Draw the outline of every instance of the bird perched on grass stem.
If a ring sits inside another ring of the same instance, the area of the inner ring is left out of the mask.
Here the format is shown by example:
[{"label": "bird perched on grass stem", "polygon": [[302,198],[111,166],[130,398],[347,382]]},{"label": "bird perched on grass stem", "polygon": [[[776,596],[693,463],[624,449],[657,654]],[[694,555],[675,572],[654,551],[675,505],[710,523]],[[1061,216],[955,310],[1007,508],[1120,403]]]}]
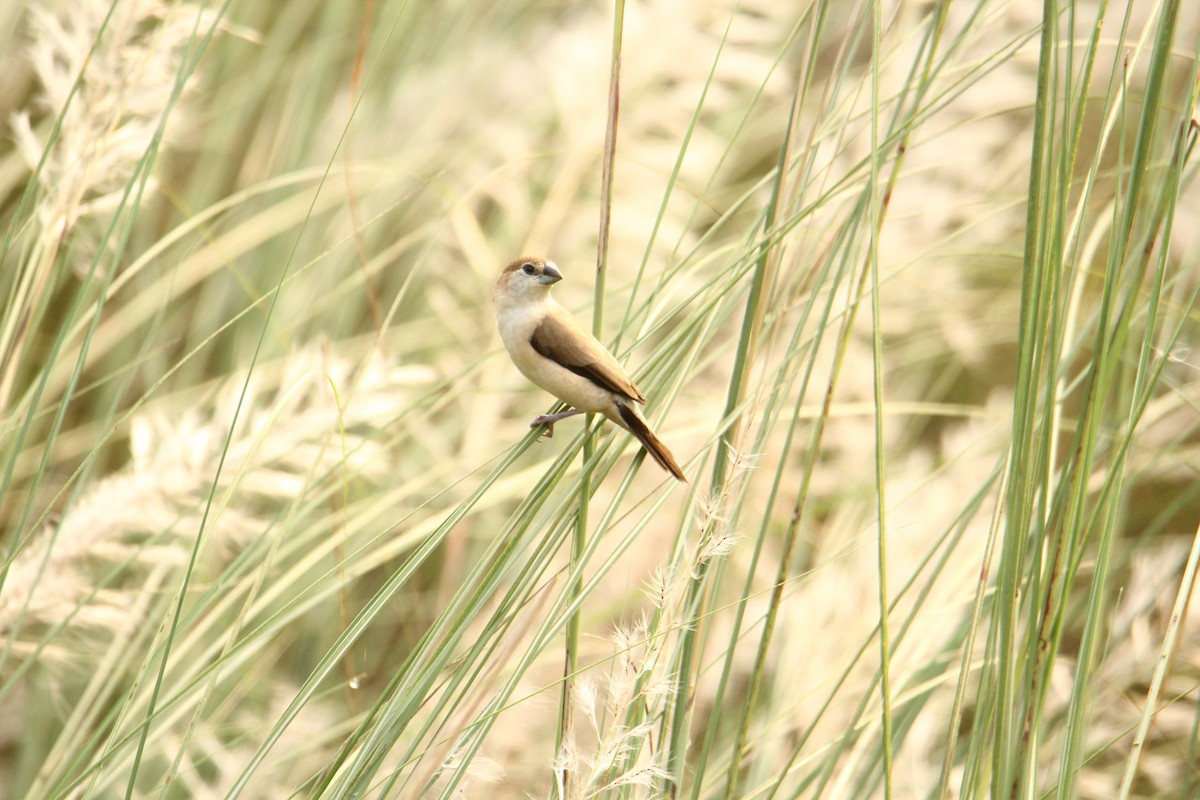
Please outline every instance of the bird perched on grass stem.
[{"label": "bird perched on grass stem", "polygon": [[550,437],[556,422],[581,413],[600,413],[634,435],[658,464],[679,481],[687,481],[670,451],[653,433],[637,408],[637,404],[645,404],[646,398],[604,346],[551,297],[551,286],[562,279],[562,273],[554,262],[534,257],[522,257],[507,265],[496,282],[493,295],[497,308],[497,325],[503,342],[517,368],[534,383],[573,408],[565,412],[535,417],[530,427],[545,426]]}]

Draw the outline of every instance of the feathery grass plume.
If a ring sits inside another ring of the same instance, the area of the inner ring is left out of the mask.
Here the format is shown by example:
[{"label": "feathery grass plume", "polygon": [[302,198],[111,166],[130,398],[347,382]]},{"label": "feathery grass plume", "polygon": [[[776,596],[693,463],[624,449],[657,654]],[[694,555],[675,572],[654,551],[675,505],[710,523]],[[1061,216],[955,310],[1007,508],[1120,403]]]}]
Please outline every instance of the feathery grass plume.
[{"label": "feathery grass plume", "polygon": [[[476,753],[464,770],[465,778],[458,780],[452,788],[450,797],[465,798],[477,796],[480,790],[476,784],[482,783],[490,788],[504,779],[505,773],[503,769],[498,763]],[[458,770],[462,764],[462,754],[456,750],[450,753],[444,761],[439,771],[439,779]]]},{"label": "feathery grass plume", "polygon": [[[20,636],[9,643],[21,655],[35,654],[84,670],[95,650],[91,647],[58,647],[58,636],[65,632],[103,643],[144,621],[130,612],[137,594],[157,588],[146,584],[147,576],[185,563],[202,514],[218,460],[225,455],[218,511],[206,530],[205,574],[217,576],[232,557],[277,524],[279,511],[303,499],[307,492],[325,492],[333,469],[356,481],[374,481],[387,474],[391,458],[373,434],[389,419],[401,396],[430,380],[427,370],[395,367],[377,357],[357,371],[348,361],[326,362],[315,349],[294,355],[278,366],[272,380],[252,379],[227,450],[223,443],[241,396],[242,379],[232,379],[215,395],[211,410],[203,416],[195,410],[167,411],[167,401],[149,407],[132,418],[131,462],[121,473],[102,480],[56,522],[45,527],[15,558],[0,594],[0,631]],[[343,413],[331,385],[343,391],[357,382],[352,401]]]},{"label": "feathery grass plume", "polygon": [[[195,681],[250,621],[268,628],[242,641],[240,660],[276,660],[270,597],[282,590],[332,595],[343,578],[331,563],[330,549],[348,544],[342,515],[336,511],[348,487],[373,485],[393,472],[393,457],[377,435],[412,395],[430,382],[428,369],[396,366],[378,356],[361,365],[326,357],[315,347],[275,364],[263,364],[243,395],[243,378],[234,378],[212,392],[206,414],[172,399],[155,403],[132,418],[131,461],[124,470],[97,483],[55,523],[47,526],[14,558],[0,596],[0,627],[7,641],[6,694],[21,674],[36,666],[77,716],[103,715],[106,696],[139,666],[191,551],[221,459],[224,463],[197,564],[195,590],[177,648],[178,668],[168,676],[168,689],[188,698],[176,711],[201,708]],[[57,748],[70,753],[86,727],[57,728]],[[217,706],[200,715],[196,726],[215,726],[236,708]],[[52,782],[61,763],[51,757],[40,780]],[[124,700],[132,709],[145,701],[145,685]],[[239,673],[227,669],[212,675],[237,684]]]},{"label": "feathery grass plume", "polygon": [[724,507],[748,470],[748,459],[731,447],[731,480],[726,482],[723,496],[696,497],[695,535],[686,542],[679,561],[662,563],[651,571],[643,589],[654,608],[653,615],[641,614],[633,622],[616,626],[610,638],[615,653],[602,683],[586,675],[573,686],[576,708],[591,725],[591,742],[581,742],[579,734],[564,743],[554,760],[555,796],[569,800],[617,796],[656,797],[663,780],[671,777],[664,760],[667,752],[657,740],[656,729],[674,697],[678,687],[671,670],[680,645],[680,635],[690,623],[686,603],[688,583],[706,564],[729,555],[738,538],[723,515]]},{"label": "feathery grass plume", "polygon": [[[68,269],[85,282],[97,266],[96,244],[107,241],[106,250],[115,254],[123,248],[121,237],[111,238],[113,215],[123,208],[131,216],[155,181],[150,170],[162,145],[173,143],[188,126],[188,110],[179,103],[195,85],[194,68],[202,41],[220,28],[250,39],[253,34],[221,24],[218,12],[200,5],[152,0],[80,0],[62,12],[34,2],[27,11],[31,39],[27,53],[39,86],[30,107],[13,112],[9,121],[16,149],[33,174],[25,198],[34,197],[33,216],[38,225],[26,228],[28,246],[11,278],[12,307],[0,319],[0,408],[7,407],[19,366],[40,358],[42,326],[62,324],[61,314],[48,313],[44,301],[64,280]],[[12,238],[4,240],[3,255],[11,255]],[[108,279],[121,267],[122,259],[116,258]]]},{"label": "feathery grass plume", "polygon": [[[193,731],[180,726],[163,730],[155,745],[158,752],[166,754],[181,753],[180,761],[169,777],[172,788],[191,798],[228,798],[237,787],[244,796],[258,798],[286,797],[295,794],[298,775],[310,774],[319,769],[345,720],[341,710],[332,704],[309,703],[283,734],[278,748],[272,752],[244,786],[239,785],[244,764],[253,756],[253,749],[262,731],[264,719],[274,719],[285,713],[298,688],[287,680],[273,677],[262,686],[261,695],[241,696],[226,709],[198,720]],[[254,679],[270,674],[264,669],[251,674]],[[274,654],[281,657],[285,655],[281,646]]]},{"label": "feathery grass plume", "polygon": [[[196,43],[218,25],[218,12],[196,4],[165,2],[161,0],[81,0],[63,14],[36,3],[29,7],[32,44],[29,53],[42,92],[36,99],[40,121],[35,131],[34,112],[25,109],[12,114],[11,125],[18,149],[35,174],[44,191],[36,210],[45,236],[59,241],[83,219],[101,217],[115,210],[134,171],[150,152],[160,128],[163,143],[171,144],[186,121],[186,111],[176,108],[164,119],[185,59]],[[181,90],[185,93],[194,85],[195,75],[188,75]]]},{"label": "feathery grass plume", "polygon": [[[578,725],[556,756],[554,766],[557,796],[569,800],[609,796],[615,790],[625,787],[635,790],[634,797],[650,797],[654,782],[667,776],[661,757],[661,750],[651,745],[655,716],[673,692],[658,662],[661,644],[647,638],[647,627],[644,619],[630,628],[618,627],[614,633],[615,658],[602,689],[592,677],[585,676],[573,685],[575,708],[589,724],[592,741],[582,744]],[[628,719],[639,717],[643,722],[629,724]]]}]

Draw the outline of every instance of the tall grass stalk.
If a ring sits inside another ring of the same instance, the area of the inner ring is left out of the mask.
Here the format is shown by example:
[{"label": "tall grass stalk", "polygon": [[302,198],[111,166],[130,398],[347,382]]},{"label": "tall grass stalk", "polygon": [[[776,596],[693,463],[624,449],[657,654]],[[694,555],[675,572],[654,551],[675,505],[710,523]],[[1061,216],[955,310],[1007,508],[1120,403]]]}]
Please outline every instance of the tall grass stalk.
[{"label": "tall grass stalk", "polygon": [[[613,15],[611,63],[609,81],[607,121],[601,165],[600,210],[596,268],[593,301],[592,333],[600,340],[604,334],[603,328],[609,239],[612,207],[612,187],[620,104],[620,72],[624,14],[624,0],[617,0]],[[591,498],[589,467],[594,456],[594,440],[591,432],[594,415],[588,414],[584,420],[585,437],[582,451],[583,467],[579,483],[579,496],[570,562],[570,573],[577,576],[572,587],[573,599],[582,596],[582,557],[585,550],[588,532],[588,508]],[[578,609],[572,613],[567,622],[563,679],[561,692],[559,729],[555,744],[555,757],[559,758],[564,743],[574,735],[574,681],[577,668],[580,630],[580,613]],[[564,797],[572,795],[571,774],[564,770],[561,787],[556,781],[556,790]]]},{"label": "tall grass stalk", "polygon": [[879,604],[879,676],[882,767],[884,795],[889,800],[893,795],[893,735],[891,667],[891,637],[889,621],[889,608],[887,542],[888,538],[885,453],[883,364],[880,301],[879,244],[880,222],[884,213],[880,187],[880,71],[879,56],[882,38],[882,21],[880,5],[873,3],[871,11],[871,46],[872,56],[870,91],[871,100],[870,139],[872,156],[868,181],[870,232],[867,269],[863,273],[869,275],[871,309],[875,458],[876,503]]}]

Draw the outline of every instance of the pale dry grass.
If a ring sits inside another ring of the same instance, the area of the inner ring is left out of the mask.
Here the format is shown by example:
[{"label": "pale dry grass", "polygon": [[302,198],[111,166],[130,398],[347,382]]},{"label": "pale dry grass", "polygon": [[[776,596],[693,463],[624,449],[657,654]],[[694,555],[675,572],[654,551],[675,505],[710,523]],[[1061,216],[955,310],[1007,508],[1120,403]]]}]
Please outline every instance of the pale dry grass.
[{"label": "pale dry grass", "polygon": [[[347,745],[439,612],[448,606],[577,429],[532,446],[460,521],[453,513],[548,403],[499,354],[488,298],[495,270],[518,252],[546,253],[565,268],[562,302],[586,315],[594,258],[611,9],[461,10],[374,8],[360,81],[348,72],[361,17],[232,6],[194,72],[179,82],[184,56],[218,21],[211,10],[130,0],[118,3],[105,37],[95,33],[109,5],[91,2],[69,17],[31,8],[21,24],[36,86],[9,97],[13,148],[0,163],[38,188],[23,216],[6,200],[5,223],[18,222],[0,288],[22,313],[4,316],[0,438],[15,475],[0,506],[11,557],[0,595],[5,716],[39,718],[37,738],[6,726],[4,782],[61,796],[85,796],[58,783],[77,754],[100,767],[90,796],[120,795],[132,763],[128,742],[147,712],[176,594],[187,587],[139,794],[170,780],[179,797],[226,797],[273,732],[244,796],[307,793]],[[565,552],[547,555],[522,604],[505,605],[514,569],[461,625],[464,644],[497,638],[465,689],[438,681],[380,766],[379,796],[543,796],[568,773],[559,796],[654,796],[667,768],[660,720],[679,690],[671,672],[689,616],[683,593],[703,562],[714,570],[692,698],[694,753],[713,718],[721,723],[701,796],[720,789],[792,509],[826,385],[837,384],[746,746],[739,796],[751,796],[789,770],[783,793],[835,797],[879,796],[879,785],[858,783],[879,759],[878,624],[870,315],[860,311],[843,357],[832,337],[854,289],[849,282],[814,283],[866,182],[869,59],[860,52],[838,79],[856,10],[834,19],[820,41],[813,101],[803,109],[793,211],[814,204],[785,238],[745,402],[736,479],[722,498],[705,499],[746,283],[728,277],[756,236],[804,47],[789,35],[809,4],[652,2],[628,7],[606,327],[637,374],[653,373],[661,342],[701,307],[716,309],[698,354],[670,350],[686,377],[654,380],[650,414],[694,480],[664,499],[662,476],[645,464],[627,495],[616,471],[597,485],[590,519],[619,507],[588,568],[576,731],[564,753],[552,753],[562,649],[539,638],[564,586]],[[951,5],[945,35],[954,64],[926,88],[941,101],[909,144],[880,237],[890,585],[896,600],[891,702],[906,722],[895,771],[898,797],[929,793],[942,774],[964,625],[979,587],[1011,424],[1012,377],[1039,4]],[[1100,668],[1082,793],[1104,798],[1119,774],[1170,603],[1194,525],[1194,371],[1181,353],[1131,450],[1132,498],[1182,495],[1178,509],[1132,508],[1122,590]],[[1143,768],[1145,797],[1184,781],[1200,646],[1188,628]],[[906,88],[926,10],[900,3],[884,10],[883,102]],[[377,612],[311,696],[303,685],[353,617],[434,536],[440,545]],[[1173,245],[1178,313],[1195,281],[1194,188],[1187,188]],[[793,441],[786,411],[772,411],[799,351],[814,370]],[[529,537],[527,551],[556,534],[578,458]],[[1047,718],[1061,713],[1073,675],[1069,647],[1056,665]],[[67,348],[52,350],[62,299],[83,297]],[[50,129],[95,41],[86,81],[50,145]],[[813,292],[835,310],[791,341]],[[471,735],[493,699],[511,691],[477,750]],[[706,89],[698,124],[665,202],[682,139]],[[716,676],[735,636],[731,683],[718,707]],[[127,245],[103,239],[114,218],[131,226]],[[138,172],[158,131],[164,136],[152,174]],[[758,572],[746,580],[759,527],[765,532]],[[118,202],[134,184],[147,192],[138,208]],[[131,272],[99,290],[78,283]],[[381,788],[390,774],[414,778],[402,788]],[[735,632],[733,610],[745,598],[745,619]],[[865,227],[849,258],[865,258]],[[1128,49],[1106,44],[1106,65]],[[987,657],[980,634],[969,659]],[[780,495],[766,514],[777,469]],[[69,402],[60,432],[50,420]],[[510,615],[498,636],[491,615]]]}]

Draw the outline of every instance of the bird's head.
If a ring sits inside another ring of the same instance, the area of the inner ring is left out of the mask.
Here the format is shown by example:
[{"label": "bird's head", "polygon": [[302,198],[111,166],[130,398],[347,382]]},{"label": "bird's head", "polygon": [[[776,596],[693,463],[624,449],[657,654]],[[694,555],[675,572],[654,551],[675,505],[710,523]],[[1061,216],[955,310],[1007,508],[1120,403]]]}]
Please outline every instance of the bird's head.
[{"label": "bird's head", "polygon": [[554,262],[538,257],[523,257],[513,261],[504,268],[495,285],[494,296],[497,302],[517,302],[547,298],[552,285],[562,279],[562,273]]}]

